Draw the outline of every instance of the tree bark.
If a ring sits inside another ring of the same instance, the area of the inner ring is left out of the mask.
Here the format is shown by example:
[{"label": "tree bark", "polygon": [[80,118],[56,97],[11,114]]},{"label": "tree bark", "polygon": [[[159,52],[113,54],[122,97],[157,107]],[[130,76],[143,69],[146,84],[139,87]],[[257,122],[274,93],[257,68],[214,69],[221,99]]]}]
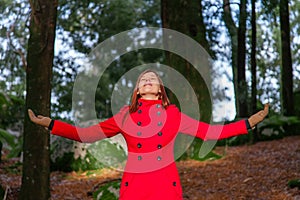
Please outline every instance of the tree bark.
[{"label": "tree bark", "polygon": [[247,1],[245,0],[241,0],[240,3],[240,14],[239,18],[238,37],[238,65],[237,69],[238,73],[237,82],[238,80],[238,91],[239,95],[238,102],[239,109],[238,116],[241,117],[247,117],[248,115],[248,106],[247,102],[248,96],[248,90],[246,80],[246,60],[245,62],[246,54],[246,24],[247,16],[246,5]]},{"label": "tree bark", "polygon": [[[256,24],[256,0],[251,0],[251,9],[252,7],[251,16],[251,27],[252,32],[251,39],[251,113],[253,114],[258,111],[257,110],[257,79],[256,72],[257,74],[256,53],[256,47],[257,49],[256,40],[257,35]],[[258,135],[257,129],[254,129],[253,132],[253,141],[251,142],[255,142],[258,141],[259,136]]]},{"label": "tree bark", "polygon": [[236,115],[238,115],[239,111],[239,106],[238,101],[239,97],[238,88],[238,78],[237,71],[238,63],[237,65],[238,49],[238,29],[235,24],[233,20],[233,18],[231,12],[230,4],[229,0],[223,0],[223,18],[230,37],[231,47],[231,60],[233,79],[234,93],[235,99]]},{"label": "tree bark", "polygon": [[[175,30],[184,34],[192,38],[205,48],[206,52],[210,52],[209,44],[206,38],[206,29],[202,14],[202,1],[186,0],[188,1],[174,0],[161,0],[162,18],[162,22],[163,28],[167,28]],[[212,114],[212,100],[210,97],[209,89],[210,85],[206,85],[206,83],[202,77],[195,68],[188,62],[176,54],[165,52],[167,65],[177,70],[182,75],[185,77],[192,87],[197,97],[195,98],[185,90],[181,95],[185,101],[186,108],[185,113],[194,118],[193,113],[195,113],[195,105],[199,105],[200,117],[200,121],[210,122]],[[181,158],[188,157],[197,159],[198,153],[196,148],[192,148],[203,142],[195,138],[189,149],[187,145],[190,141],[189,136],[179,134],[176,140],[175,158],[177,156],[177,152],[185,152],[184,156],[180,154]],[[171,93],[169,96],[171,101],[176,104],[177,98]],[[212,76],[209,72],[205,76]],[[204,55],[196,55],[195,58],[198,56],[198,58]],[[182,44],[183,48],[187,44]],[[176,80],[174,80],[174,84],[176,84]],[[194,53],[193,51],[188,53]]]},{"label": "tree bark", "polygon": [[231,39],[232,64],[233,74],[233,80],[235,97],[236,113],[237,117],[244,117],[248,116],[248,111],[247,107],[248,107],[247,103],[248,93],[245,74],[245,58],[246,54],[245,49],[246,25],[247,14],[246,9],[246,0],[240,0],[240,10],[239,27],[236,27],[231,13],[230,4],[230,0],[223,0],[223,9],[224,13],[223,18]]},{"label": "tree bark", "polygon": [[282,59],[281,68],[281,90],[282,104],[282,108],[283,114],[287,116],[291,116],[294,115],[294,108],[293,85],[293,70],[291,53],[290,42],[290,34],[289,11],[289,1],[287,0],[280,0],[280,17],[281,39],[281,61]]},{"label": "tree bark", "polygon": [[30,23],[30,37],[28,43],[28,49],[26,77],[26,111],[24,126],[23,154],[24,158],[23,163],[23,170],[21,191],[18,199],[42,199],[49,199],[50,195],[49,186],[50,167],[49,148],[49,134],[44,128],[34,125],[29,119],[27,113],[27,109],[30,108],[36,112],[46,116],[50,115],[51,80],[52,74],[52,69],[54,53],[54,46],[58,0],[30,0],[31,10],[32,8]]},{"label": "tree bark", "polygon": [[[161,0],[162,22],[163,28],[167,28],[175,30],[187,35],[192,38],[204,47],[207,52],[211,52],[208,41],[206,39],[206,29],[202,14],[202,8],[201,1],[196,1],[190,0],[186,1],[174,0]],[[189,99],[193,102],[198,101],[201,112],[204,115],[201,115],[203,121],[209,121],[211,116],[212,108],[212,103],[209,94],[207,86],[205,82],[201,76],[195,68],[189,63],[178,56],[171,53],[166,53],[167,64],[171,66],[180,72],[188,81],[194,89],[198,99]],[[195,108],[191,107],[191,111]],[[174,100],[172,96],[171,94],[171,99]],[[186,94],[182,94],[183,96]]]}]

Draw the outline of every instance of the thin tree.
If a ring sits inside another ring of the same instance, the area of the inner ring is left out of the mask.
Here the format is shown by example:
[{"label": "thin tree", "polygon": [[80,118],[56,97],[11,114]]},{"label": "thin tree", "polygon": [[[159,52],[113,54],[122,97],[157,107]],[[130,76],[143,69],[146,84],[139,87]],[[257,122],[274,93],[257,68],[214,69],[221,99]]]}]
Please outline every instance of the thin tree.
[{"label": "thin tree", "polygon": [[239,17],[238,38],[238,52],[237,56],[238,60],[237,70],[238,91],[239,94],[238,103],[239,110],[238,115],[240,117],[247,117],[248,115],[248,106],[247,102],[248,96],[248,92],[246,80],[246,29],[247,13],[246,8],[247,0],[242,0],[240,1],[239,10]]},{"label": "thin tree", "polygon": [[[31,12],[30,27],[30,37],[28,43],[28,48],[26,78],[26,108],[30,108],[44,115],[49,116],[50,114],[50,105],[51,87],[50,83],[52,75],[52,69],[54,53],[54,46],[58,0],[30,0]],[[49,135],[45,129],[37,126],[31,123],[26,116],[24,124],[24,133],[23,150],[24,156],[23,167],[22,184],[19,199],[40,199],[38,200],[49,199],[50,195],[49,186],[50,167],[49,148]]]},{"label": "thin tree", "polygon": [[246,21],[247,17],[246,6],[247,0],[241,0],[239,4],[239,17],[238,28],[235,24],[231,11],[230,4],[231,4],[230,0],[223,0],[223,18],[230,37],[231,45],[231,50],[232,54],[231,54],[233,74],[233,80],[235,96],[235,102],[237,114],[237,117],[244,117],[248,115],[247,102],[247,86],[245,76],[245,47]]},{"label": "thin tree", "polygon": [[290,33],[289,10],[289,0],[280,0],[280,18],[281,40],[281,62],[282,60],[281,67],[281,87],[282,107],[283,115],[290,116],[294,114],[294,108],[293,85],[293,74],[292,59],[291,55],[290,38]]},{"label": "thin tree", "polygon": [[[256,24],[256,0],[251,0],[251,28],[252,32],[251,37],[251,61],[250,59],[251,65],[251,113],[255,113],[257,109],[257,79],[256,72],[257,74],[256,53],[256,47],[257,49],[256,40],[257,35]],[[257,129],[254,129],[253,132],[253,142],[257,141],[258,139],[258,135]]]}]

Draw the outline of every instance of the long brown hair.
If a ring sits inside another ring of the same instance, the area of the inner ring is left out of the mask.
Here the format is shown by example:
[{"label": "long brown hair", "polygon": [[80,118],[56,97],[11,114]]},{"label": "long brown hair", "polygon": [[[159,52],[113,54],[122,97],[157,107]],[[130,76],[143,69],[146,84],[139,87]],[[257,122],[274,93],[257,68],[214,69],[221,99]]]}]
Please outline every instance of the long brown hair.
[{"label": "long brown hair", "polygon": [[168,98],[162,81],[157,72],[151,69],[146,69],[148,70],[143,71],[139,76],[136,83],[135,87],[133,91],[129,108],[129,113],[132,113],[137,111],[138,107],[138,99],[141,98],[140,94],[138,94],[138,87],[141,77],[145,74],[151,72],[155,74],[159,81],[160,87],[160,91],[161,91],[159,95],[159,99],[163,100],[162,101],[162,105],[165,109],[166,108],[170,105],[170,102]]}]

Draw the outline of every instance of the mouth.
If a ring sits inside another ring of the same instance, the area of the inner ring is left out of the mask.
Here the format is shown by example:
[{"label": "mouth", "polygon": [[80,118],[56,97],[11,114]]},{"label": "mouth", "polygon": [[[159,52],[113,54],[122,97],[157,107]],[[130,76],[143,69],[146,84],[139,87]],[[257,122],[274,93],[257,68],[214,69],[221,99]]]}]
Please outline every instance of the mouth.
[{"label": "mouth", "polygon": [[152,86],[152,84],[151,83],[147,83],[143,85],[144,87],[147,86]]}]

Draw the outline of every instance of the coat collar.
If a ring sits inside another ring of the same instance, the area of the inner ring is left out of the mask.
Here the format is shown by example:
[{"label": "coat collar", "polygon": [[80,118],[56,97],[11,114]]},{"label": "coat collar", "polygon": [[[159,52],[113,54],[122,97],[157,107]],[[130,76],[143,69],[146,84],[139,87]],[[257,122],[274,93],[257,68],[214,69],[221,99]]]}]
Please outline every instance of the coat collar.
[{"label": "coat collar", "polygon": [[149,100],[140,98],[139,100],[138,98],[138,102],[142,104],[143,105],[151,105],[158,104],[162,104],[162,100],[161,99],[157,100]]}]

